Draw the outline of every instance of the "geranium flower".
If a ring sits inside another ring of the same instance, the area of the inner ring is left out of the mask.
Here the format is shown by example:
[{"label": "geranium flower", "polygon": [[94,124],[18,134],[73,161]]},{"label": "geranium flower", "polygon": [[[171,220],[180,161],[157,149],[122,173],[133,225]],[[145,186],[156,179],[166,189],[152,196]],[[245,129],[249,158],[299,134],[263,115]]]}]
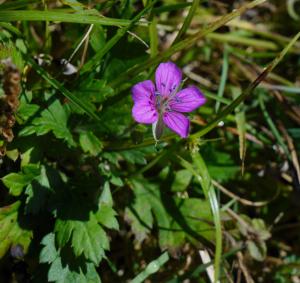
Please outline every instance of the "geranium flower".
[{"label": "geranium flower", "polygon": [[198,88],[194,86],[190,86],[180,90],[182,79],[182,72],[174,63],[170,62],[165,63],[161,63],[156,70],[155,77],[155,84],[150,80],[140,82],[133,86],[132,91],[132,96],[134,103],[132,110],[133,117],[138,123],[153,124],[153,128],[154,138],[158,140],[162,134],[164,126],[165,125],[184,139],[189,135],[189,129],[190,121],[183,113],[187,113],[192,111],[204,104],[206,100],[204,96]]}]

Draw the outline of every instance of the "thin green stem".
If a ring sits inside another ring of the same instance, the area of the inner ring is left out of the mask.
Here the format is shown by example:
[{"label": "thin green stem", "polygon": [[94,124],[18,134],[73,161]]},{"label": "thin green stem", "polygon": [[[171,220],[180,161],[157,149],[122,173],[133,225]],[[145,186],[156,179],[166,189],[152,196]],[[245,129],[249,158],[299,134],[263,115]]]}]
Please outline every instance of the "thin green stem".
[{"label": "thin green stem", "polygon": [[67,22],[71,23],[92,24],[97,24],[109,26],[127,26],[131,24],[130,20],[110,18],[104,17],[100,15],[92,15],[87,13],[66,13],[59,10],[44,11],[30,10],[19,10],[17,11],[0,11],[0,21],[4,22],[21,21],[44,21]]},{"label": "thin green stem", "polygon": [[229,105],[201,130],[194,134],[189,137],[194,138],[198,138],[204,135],[214,129],[218,124],[221,121],[229,114],[242,102],[249,96],[253,93],[253,91],[268,75],[278,64],[283,58],[290,49],[299,38],[300,36],[300,32],[299,32],[282,51],[268,66],[247,88],[244,92],[240,95]]},{"label": "thin green stem", "polygon": [[[226,84],[227,79],[229,62],[228,61],[228,49],[226,45],[224,45],[224,49],[223,62],[222,68],[221,79],[218,91],[217,97],[219,98],[223,98]],[[215,112],[218,113],[220,106],[220,101],[217,101],[215,107]]]},{"label": "thin green stem", "polygon": [[138,22],[141,17],[152,8],[156,1],[154,1],[146,7],[137,15],[132,19],[128,25],[118,30],[116,34],[106,43],[104,47],[95,54],[83,67],[81,71],[81,75],[89,71],[93,68],[101,63],[101,60],[105,54],[115,46],[115,45],[127,32],[136,22]]},{"label": "thin green stem", "polygon": [[186,32],[188,29],[190,25],[194,15],[196,11],[198,6],[199,6],[200,0],[193,0],[192,5],[189,10],[188,14],[184,21],[182,26],[177,35],[173,43],[174,44],[178,43],[178,42]]}]

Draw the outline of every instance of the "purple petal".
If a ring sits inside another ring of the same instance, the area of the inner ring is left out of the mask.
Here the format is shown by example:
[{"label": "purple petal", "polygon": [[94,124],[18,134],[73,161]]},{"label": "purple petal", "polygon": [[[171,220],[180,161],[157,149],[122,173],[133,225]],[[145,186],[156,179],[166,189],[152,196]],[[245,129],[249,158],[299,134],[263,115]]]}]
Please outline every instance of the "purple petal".
[{"label": "purple petal", "polygon": [[151,124],[157,121],[158,117],[158,113],[154,106],[150,100],[139,100],[141,101],[136,101],[132,109],[132,113],[133,117],[138,123]]},{"label": "purple petal", "polygon": [[135,102],[143,100],[146,101],[152,100],[154,104],[155,96],[155,87],[153,82],[149,80],[148,80],[138,83],[132,87],[132,97],[134,101]]},{"label": "purple petal", "polygon": [[190,122],[189,119],[182,114],[177,112],[165,112],[163,115],[163,120],[167,127],[169,128],[179,135],[183,138],[185,138],[188,136],[189,132],[189,126]]},{"label": "purple petal", "polygon": [[170,106],[172,110],[180,112],[190,112],[194,110],[202,105],[206,102],[206,98],[204,96],[197,87],[193,86],[180,90],[169,103],[169,107]]},{"label": "purple petal", "polygon": [[155,74],[156,86],[157,89],[162,96],[168,96],[178,88],[181,82],[182,78],[182,74],[181,70],[173,63],[171,62],[167,62],[165,63],[161,63],[158,67]]}]

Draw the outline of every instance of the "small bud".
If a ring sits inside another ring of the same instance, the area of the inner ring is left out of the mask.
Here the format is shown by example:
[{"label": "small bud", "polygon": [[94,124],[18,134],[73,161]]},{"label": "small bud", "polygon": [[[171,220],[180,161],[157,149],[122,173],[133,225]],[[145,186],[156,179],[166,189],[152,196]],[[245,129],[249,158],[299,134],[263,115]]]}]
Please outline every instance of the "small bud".
[{"label": "small bud", "polygon": [[0,147],[0,157],[4,157],[6,153],[6,148],[4,145]]},{"label": "small bud", "polygon": [[159,141],[159,140],[161,137],[163,133],[164,129],[164,124],[162,118],[163,117],[159,117],[159,118],[156,122],[152,124],[152,128],[153,136],[155,140],[155,141]]},{"label": "small bud", "polygon": [[4,128],[2,132],[3,137],[4,137],[7,142],[11,142],[13,140],[14,136],[12,129],[8,128]]},{"label": "small bud", "polygon": [[5,98],[7,103],[10,107],[13,112],[16,112],[18,108],[20,103],[18,97],[16,96],[6,96],[6,98]]},{"label": "small bud", "polygon": [[14,125],[16,120],[13,114],[9,113],[8,115],[7,113],[7,122],[6,120],[7,127],[12,128]]}]

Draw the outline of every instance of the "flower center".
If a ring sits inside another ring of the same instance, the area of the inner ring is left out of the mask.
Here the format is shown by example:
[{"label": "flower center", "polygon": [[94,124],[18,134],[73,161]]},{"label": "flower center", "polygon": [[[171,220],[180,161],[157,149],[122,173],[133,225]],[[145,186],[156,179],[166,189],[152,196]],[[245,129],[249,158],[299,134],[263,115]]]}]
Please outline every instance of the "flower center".
[{"label": "flower center", "polygon": [[162,96],[159,92],[156,92],[155,95],[156,108],[159,113],[162,114],[166,111],[171,111],[170,107],[169,106],[170,97],[166,97]]},{"label": "flower center", "polygon": [[169,104],[171,100],[175,100],[178,104],[179,102],[180,104],[181,100],[176,94],[177,94],[177,89],[176,86],[168,96],[162,96],[160,92],[158,91],[155,92],[155,104],[157,111],[161,114],[162,114],[166,111],[171,112],[172,110]]}]

